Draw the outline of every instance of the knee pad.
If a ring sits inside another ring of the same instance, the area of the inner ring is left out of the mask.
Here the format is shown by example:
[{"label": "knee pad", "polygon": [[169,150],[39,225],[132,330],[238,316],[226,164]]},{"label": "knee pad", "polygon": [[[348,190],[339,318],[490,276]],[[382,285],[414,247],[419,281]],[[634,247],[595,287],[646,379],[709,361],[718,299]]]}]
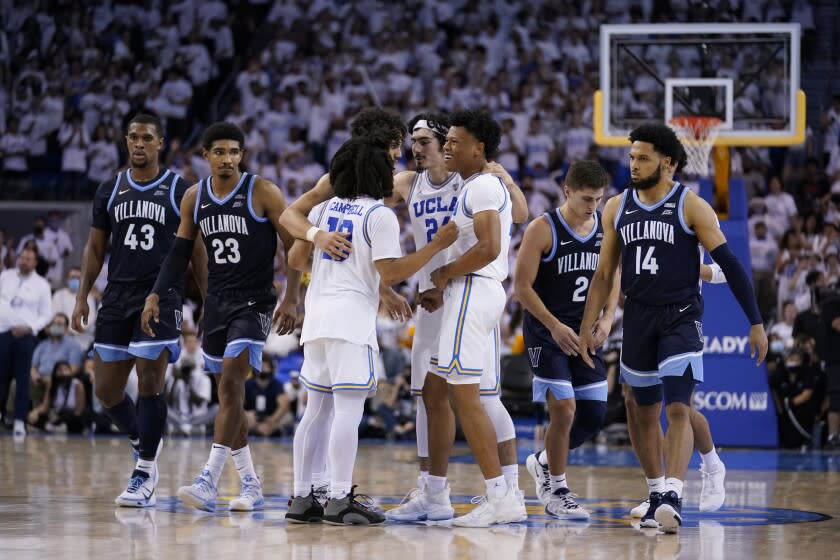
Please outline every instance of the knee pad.
[{"label": "knee pad", "polygon": [[690,406],[692,396],[696,382],[692,375],[691,366],[688,366],[685,373],[681,376],[663,376],[661,379],[662,385],[662,391],[666,405],[672,403],[681,403]]},{"label": "knee pad", "polygon": [[606,413],[606,402],[595,400],[581,400],[576,402],[576,410],[573,424],[570,432],[569,449],[575,449],[599,433],[603,426]]},{"label": "knee pad", "polygon": [[511,416],[502,403],[499,397],[486,397],[481,399],[482,404],[490,419],[496,433],[497,442],[499,443],[510,440],[515,438],[515,428]]},{"label": "knee pad", "polygon": [[651,406],[662,402],[663,398],[663,388],[661,384],[647,387],[631,387],[633,394],[633,398],[638,406]]}]

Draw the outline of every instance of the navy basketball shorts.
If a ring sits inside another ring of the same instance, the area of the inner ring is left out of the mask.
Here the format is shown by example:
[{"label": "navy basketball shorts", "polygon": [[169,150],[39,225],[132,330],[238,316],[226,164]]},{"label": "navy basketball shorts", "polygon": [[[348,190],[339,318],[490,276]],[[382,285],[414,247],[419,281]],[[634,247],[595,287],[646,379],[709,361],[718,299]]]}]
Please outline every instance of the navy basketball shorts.
[{"label": "navy basketball shorts", "polygon": [[159,299],[159,323],[151,323],[155,337],[148,336],[141,328],[140,320],[146,297],[151,290],[151,286],[143,286],[109,283],[106,288],[96,322],[94,346],[94,351],[104,363],[138,358],[155,361],[165,349],[169,351],[169,362],[174,363],[180,355],[180,336],[183,308],[183,296],[180,290],[172,289]]},{"label": "navy basketball shorts", "polygon": [[608,388],[606,378],[606,370],[601,350],[592,357],[595,367],[591,368],[578,356],[569,356],[564,353],[551,337],[546,328],[534,328],[526,321],[523,334],[533,376],[533,402],[546,403],[548,390],[557,401],[569,399],[607,401]]},{"label": "navy basketball shorts", "polygon": [[249,351],[249,364],[258,372],[261,368],[263,346],[270,330],[277,299],[275,294],[272,290],[255,292],[242,291],[208,294],[204,306],[204,332],[202,344],[202,351],[205,361],[205,369],[212,373],[221,373],[223,360],[237,357],[244,351]]},{"label": "navy basketball shorts", "polygon": [[635,302],[628,298],[625,304],[623,338],[620,367],[621,381],[635,388],[658,386],[665,377],[683,377],[690,365],[694,383],[703,382],[703,341],[702,330],[703,300],[699,295],[679,303],[660,306],[649,306]]}]

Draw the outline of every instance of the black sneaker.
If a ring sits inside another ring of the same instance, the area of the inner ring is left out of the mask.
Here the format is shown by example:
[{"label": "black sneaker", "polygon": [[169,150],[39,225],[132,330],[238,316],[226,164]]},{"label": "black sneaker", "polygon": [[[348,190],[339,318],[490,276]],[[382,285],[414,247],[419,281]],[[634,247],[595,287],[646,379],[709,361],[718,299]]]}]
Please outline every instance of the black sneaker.
[{"label": "black sneaker", "polygon": [[641,518],[640,525],[641,527],[654,528],[659,528],[659,524],[655,517],[655,513],[662,502],[662,494],[658,492],[651,492],[648,499],[649,505],[647,513]]},{"label": "black sneaker", "polygon": [[332,525],[377,525],[385,522],[385,515],[376,508],[372,499],[365,495],[358,495],[354,494],[355,484],[348,495],[340,499],[330,499],[324,512],[323,522]]},{"label": "black sneaker", "polygon": [[289,522],[294,523],[319,523],[323,520],[324,514],[324,509],[312,490],[309,495],[301,497],[290,497],[288,504],[288,510],[284,518]]},{"label": "black sneaker", "polygon": [[328,501],[329,489],[328,485],[323,485],[318,487],[313,487],[313,493],[316,500],[324,509],[327,505]]},{"label": "black sneaker", "polygon": [[661,502],[655,513],[655,519],[660,525],[663,532],[670,533],[676,533],[681,525],[681,509],[682,501],[673,490],[661,494]]}]

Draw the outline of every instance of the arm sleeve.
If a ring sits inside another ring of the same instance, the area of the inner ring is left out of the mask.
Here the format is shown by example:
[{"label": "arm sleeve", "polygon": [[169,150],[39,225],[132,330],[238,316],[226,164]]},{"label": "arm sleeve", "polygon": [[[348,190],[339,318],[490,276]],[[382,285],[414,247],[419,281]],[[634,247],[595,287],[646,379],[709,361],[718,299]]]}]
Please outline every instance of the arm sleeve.
[{"label": "arm sleeve", "polygon": [[195,240],[176,237],[173,245],[166,257],[164,261],[153,288],[151,292],[160,295],[167,292],[176,281],[183,276],[187,269],[192,253]]},{"label": "arm sleeve", "polygon": [[724,243],[710,253],[715,262],[721,267],[732,292],[748,319],[751,325],[755,325],[763,323],[756,301],[754,290],[744,268],[729,247],[728,243]]},{"label": "arm sleeve", "polygon": [[402,249],[399,242],[400,232],[398,219],[392,210],[384,206],[380,206],[371,210],[365,221],[365,236],[369,241],[372,251],[372,261],[390,258],[402,258]]},{"label": "arm sleeve", "polygon": [[484,211],[493,210],[500,212],[504,207],[507,202],[508,195],[506,189],[499,179],[494,176],[482,176],[470,189],[465,198],[466,209],[469,213],[474,214]]}]

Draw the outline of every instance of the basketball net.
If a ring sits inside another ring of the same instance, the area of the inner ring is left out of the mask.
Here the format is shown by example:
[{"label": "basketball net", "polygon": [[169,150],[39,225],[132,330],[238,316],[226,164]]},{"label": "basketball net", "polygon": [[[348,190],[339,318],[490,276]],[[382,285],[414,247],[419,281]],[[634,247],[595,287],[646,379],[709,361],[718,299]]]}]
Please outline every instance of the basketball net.
[{"label": "basketball net", "polygon": [[680,116],[669,119],[669,124],[675,131],[682,143],[687,155],[687,164],[685,168],[685,173],[702,176],[709,175],[708,165],[709,157],[723,121],[717,117],[699,116]]}]

